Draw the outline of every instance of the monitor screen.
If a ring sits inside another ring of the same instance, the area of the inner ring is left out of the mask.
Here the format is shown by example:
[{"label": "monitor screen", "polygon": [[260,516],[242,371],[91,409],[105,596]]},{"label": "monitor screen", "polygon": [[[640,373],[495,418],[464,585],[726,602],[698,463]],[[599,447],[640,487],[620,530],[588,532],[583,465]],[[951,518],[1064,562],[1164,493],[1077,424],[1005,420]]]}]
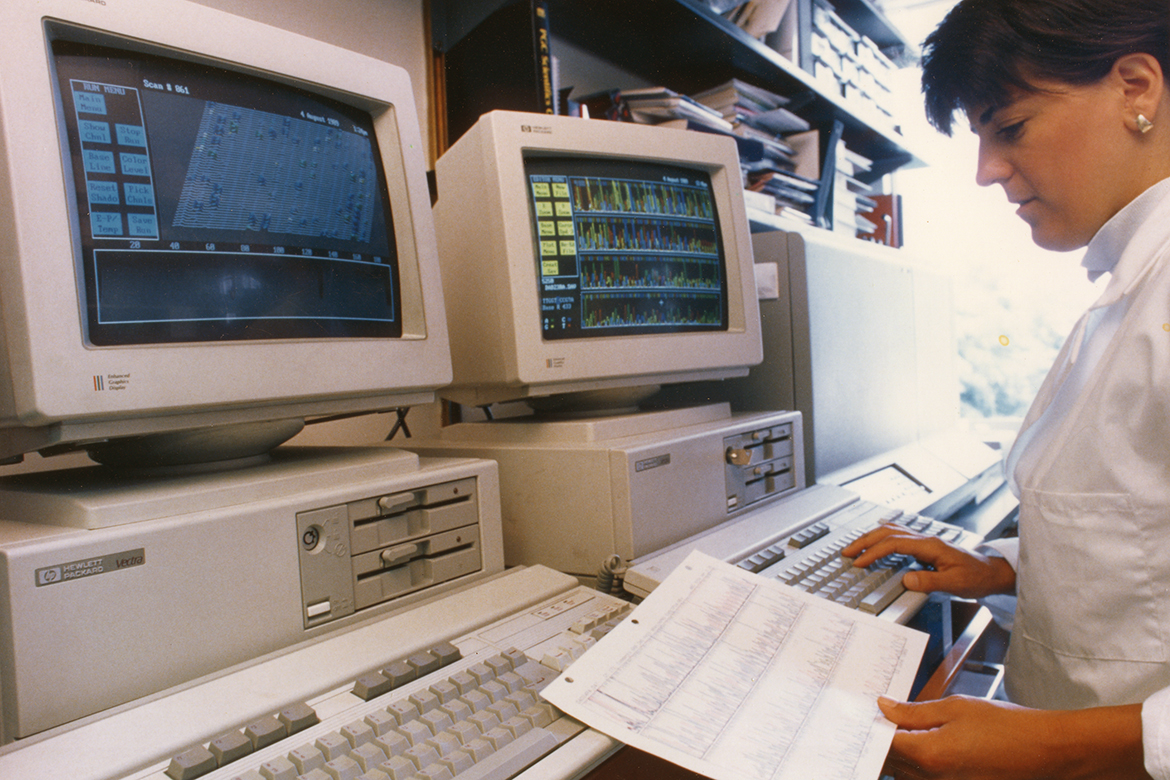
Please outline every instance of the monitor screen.
[{"label": "monitor screen", "polygon": [[369,114],[288,86],[208,67],[58,40],[53,50],[72,165],[73,192],[79,219],[81,282],[89,343],[99,346],[250,339],[400,336],[398,270],[388,193]]},{"label": "monitor screen", "polygon": [[622,122],[496,111],[486,114],[437,161],[436,226],[452,350],[453,383],[439,392],[459,404],[479,406],[521,399],[538,409],[579,412],[631,407],[667,384],[742,376],[761,359],[760,323],[750,237],[736,144],[730,137]]},{"label": "monitor screen", "polygon": [[727,275],[718,219],[708,172],[674,165],[577,158],[531,156],[524,159],[532,211],[543,337],[547,339],[584,338],[692,331],[727,331]]}]

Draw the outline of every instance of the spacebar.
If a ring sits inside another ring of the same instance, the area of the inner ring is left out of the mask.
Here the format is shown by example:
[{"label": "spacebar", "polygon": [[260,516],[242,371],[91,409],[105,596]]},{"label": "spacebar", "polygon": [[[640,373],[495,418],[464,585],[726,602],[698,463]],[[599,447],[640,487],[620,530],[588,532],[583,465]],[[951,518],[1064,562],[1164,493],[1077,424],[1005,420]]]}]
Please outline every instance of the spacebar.
[{"label": "spacebar", "polygon": [[505,780],[516,774],[561,744],[554,734],[542,728],[535,728],[521,736],[498,751],[455,776],[457,780]]},{"label": "spacebar", "polygon": [[905,592],[905,588],[902,584],[902,576],[912,568],[907,566],[900,569],[868,595],[857,605],[859,611],[871,614],[879,614],[896,599]]}]

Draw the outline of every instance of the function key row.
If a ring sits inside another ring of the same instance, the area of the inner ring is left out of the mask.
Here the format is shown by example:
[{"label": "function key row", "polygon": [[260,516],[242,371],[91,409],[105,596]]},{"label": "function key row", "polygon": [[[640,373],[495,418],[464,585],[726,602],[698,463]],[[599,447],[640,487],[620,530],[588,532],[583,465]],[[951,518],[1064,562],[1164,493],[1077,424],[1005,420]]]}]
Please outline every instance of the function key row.
[{"label": "function key row", "polygon": [[[273,714],[262,718],[237,731],[229,732],[212,740],[206,745],[198,745],[174,757],[164,773],[173,780],[193,780],[317,724],[319,719],[315,711],[305,703],[294,703]],[[445,642],[392,662],[382,669],[362,676],[354,684],[353,693],[361,699],[368,701],[460,660],[461,652],[449,642]],[[512,667],[514,660],[495,662]],[[429,698],[426,702],[412,703],[416,708],[421,704],[429,704]]]}]

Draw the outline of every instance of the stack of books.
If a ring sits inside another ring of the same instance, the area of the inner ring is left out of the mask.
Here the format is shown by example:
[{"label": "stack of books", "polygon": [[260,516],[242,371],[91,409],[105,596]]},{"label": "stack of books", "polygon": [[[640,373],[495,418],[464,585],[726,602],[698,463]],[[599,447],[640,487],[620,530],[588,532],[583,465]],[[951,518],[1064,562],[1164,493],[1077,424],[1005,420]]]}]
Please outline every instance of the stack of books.
[{"label": "stack of books", "polygon": [[809,123],[788,109],[789,99],[736,79],[692,96],[698,102],[718,112],[731,126],[731,131],[739,140],[740,156],[746,190],[764,197],[748,195],[748,204],[755,210],[782,216],[790,216],[801,222],[810,222],[818,185],[818,134],[810,129]]},{"label": "stack of books", "polygon": [[872,161],[849,149],[842,142],[838,144],[836,163],[836,179],[834,189],[833,212],[833,231],[853,236],[860,234],[871,234],[879,231],[879,225],[870,217],[878,204],[874,197],[872,188],[857,178],[872,170]]},{"label": "stack of books", "polygon": [[630,90],[615,89],[593,94],[582,98],[578,101],[589,117],[650,124],[666,124],[687,127],[691,123],[703,126],[695,129],[710,129],[729,133],[733,127],[720,113],[687,96],[664,87],[650,87]]}]

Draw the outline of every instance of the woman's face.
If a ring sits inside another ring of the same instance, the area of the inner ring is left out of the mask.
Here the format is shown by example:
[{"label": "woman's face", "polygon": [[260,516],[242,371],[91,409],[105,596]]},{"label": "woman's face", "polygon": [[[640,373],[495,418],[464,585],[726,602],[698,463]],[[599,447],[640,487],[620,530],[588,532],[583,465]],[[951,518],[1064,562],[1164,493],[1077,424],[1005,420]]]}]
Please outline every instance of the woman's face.
[{"label": "woman's face", "polygon": [[1084,247],[1103,224],[1147,187],[1133,167],[1133,132],[1126,124],[1124,96],[1106,80],[1095,85],[1075,86],[1052,82],[1036,82],[1037,92],[1018,92],[1007,106],[970,113],[973,129],[979,137],[979,157],[976,181],[982,186],[1001,184],[1009,201],[1018,206],[1017,213],[1031,228],[1034,242],[1047,249],[1065,251]]}]

